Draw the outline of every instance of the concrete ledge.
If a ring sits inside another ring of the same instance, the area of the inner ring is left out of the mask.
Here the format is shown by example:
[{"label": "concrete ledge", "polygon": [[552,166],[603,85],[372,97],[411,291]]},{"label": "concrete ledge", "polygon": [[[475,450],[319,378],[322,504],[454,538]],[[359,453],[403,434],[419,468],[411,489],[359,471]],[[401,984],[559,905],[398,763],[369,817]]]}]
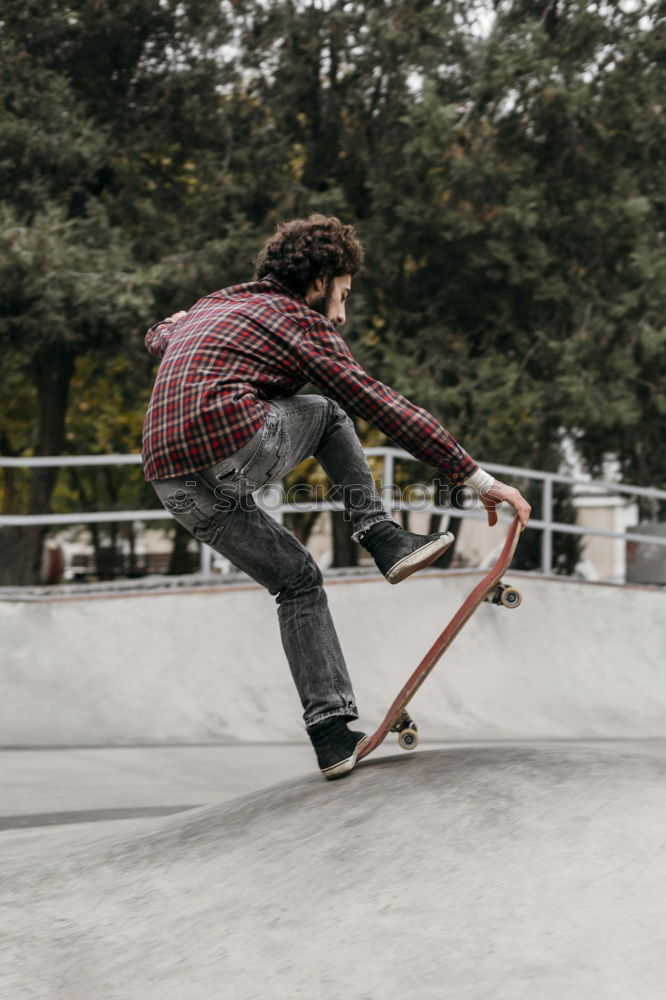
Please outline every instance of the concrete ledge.
[{"label": "concrete ledge", "polygon": [[[64,600],[0,601],[2,670],[0,676],[0,738],[4,746],[275,742],[301,739],[300,708],[281,647],[274,604],[267,592],[248,583],[147,594],[117,593]],[[484,604],[468,624],[413,702],[413,713],[426,739],[641,738],[666,735],[666,670],[661,639],[666,596],[660,588],[619,588],[511,573],[524,593],[524,605],[513,611]],[[326,588],[360,704],[362,725],[373,729],[406,679],[479,577],[477,572],[423,574],[391,588],[378,577],[329,580]]]}]

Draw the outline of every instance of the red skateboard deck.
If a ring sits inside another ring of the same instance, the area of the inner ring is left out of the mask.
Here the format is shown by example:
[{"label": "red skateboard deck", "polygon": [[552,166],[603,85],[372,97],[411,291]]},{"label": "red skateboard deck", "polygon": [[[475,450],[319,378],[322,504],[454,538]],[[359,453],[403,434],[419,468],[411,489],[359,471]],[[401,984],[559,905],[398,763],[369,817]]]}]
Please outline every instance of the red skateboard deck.
[{"label": "red skateboard deck", "polygon": [[522,599],[518,591],[501,583],[501,578],[511,563],[520,533],[519,517],[514,517],[502,550],[495,564],[474,588],[416,668],[391,705],[382,723],[358,754],[358,761],[374,751],[391,731],[398,732],[400,745],[406,749],[413,749],[418,743],[417,727],[406,713],[406,708],[412,698],[466,623],[484,600],[491,600],[506,607],[517,607]]}]

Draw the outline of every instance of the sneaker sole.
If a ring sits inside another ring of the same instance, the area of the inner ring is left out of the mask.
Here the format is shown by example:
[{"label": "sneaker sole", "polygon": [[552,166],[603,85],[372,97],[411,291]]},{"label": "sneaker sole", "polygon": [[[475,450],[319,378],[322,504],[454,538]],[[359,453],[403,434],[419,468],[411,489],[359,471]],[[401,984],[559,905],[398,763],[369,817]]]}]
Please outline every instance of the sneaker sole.
[{"label": "sneaker sole", "polygon": [[321,772],[327,780],[331,780],[341,777],[352,770],[356,764],[358,755],[360,751],[369,741],[370,737],[366,735],[360,740],[351,756],[340,762],[325,769]]},{"label": "sneaker sole", "polygon": [[391,568],[385,576],[390,584],[397,584],[415,572],[430,565],[451,546],[455,538],[451,533],[447,533],[441,538],[428,543],[402,559]]}]

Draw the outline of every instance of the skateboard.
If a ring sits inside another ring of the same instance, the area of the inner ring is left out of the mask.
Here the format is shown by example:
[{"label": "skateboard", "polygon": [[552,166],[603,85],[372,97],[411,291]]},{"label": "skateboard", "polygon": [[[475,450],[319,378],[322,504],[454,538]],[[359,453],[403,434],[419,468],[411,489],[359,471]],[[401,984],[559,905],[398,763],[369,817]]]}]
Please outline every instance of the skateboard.
[{"label": "skateboard", "polygon": [[400,746],[410,751],[418,745],[418,727],[406,711],[407,705],[466,623],[481,604],[486,601],[508,608],[517,608],[523,600],[518,590],[503,583],[501,579],[512,561],[520,532],[519,518],[514,517],[501,553],[493,566],[473,589],[416,668],[391,705],[382,723],[359,752],[358,760],[366,757],[378,747],[390,732],[397,732]]}]

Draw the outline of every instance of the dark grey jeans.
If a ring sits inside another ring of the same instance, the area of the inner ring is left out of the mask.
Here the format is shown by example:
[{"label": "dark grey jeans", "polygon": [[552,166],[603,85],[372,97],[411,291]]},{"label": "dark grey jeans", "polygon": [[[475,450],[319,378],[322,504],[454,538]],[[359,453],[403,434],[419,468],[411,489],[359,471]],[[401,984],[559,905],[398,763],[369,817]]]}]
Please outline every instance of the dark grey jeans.
[{"label": "dark grey jeans", "polygon": [[178,478],[151,483],[164,507],[198,539],[214,548],[276,597],[283,646],[303,707],[306,727],[336,715],[357,718],[355,698],[326,597],[321,572],[306,548],[286,529],[258,508],[251,493],[282,477],[308,456],[317,457],[349,516],[355,533],[390,517],[384,507],[351,420],[335,401],[316,395],[301,395],[273,400],[268,405],[266,421],[254,437],[235,454],[210,468]]}]

